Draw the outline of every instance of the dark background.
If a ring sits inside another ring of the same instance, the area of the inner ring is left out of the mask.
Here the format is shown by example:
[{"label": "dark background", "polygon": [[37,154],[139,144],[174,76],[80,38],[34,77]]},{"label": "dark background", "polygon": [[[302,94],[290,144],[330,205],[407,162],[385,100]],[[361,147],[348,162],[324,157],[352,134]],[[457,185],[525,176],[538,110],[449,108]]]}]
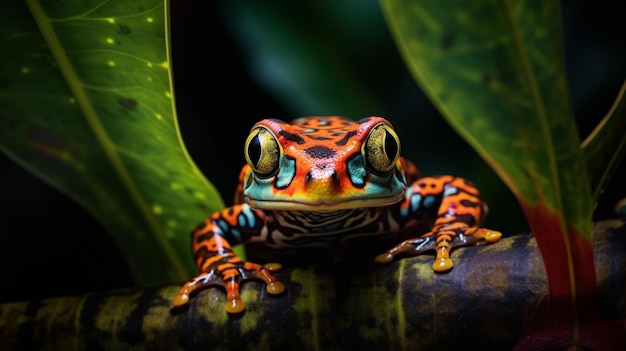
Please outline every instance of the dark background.
[{"label": "dark background", "polygon": [[[172,18],[173,61],[175,92],[180,128],[189,152],[198,166],[220,191],[226,203],[230,203],[238,172],[243,163],[242,144],[252,124],[258,119],[272,117],[288,120],[299,116],[328,113],[293,104],[288,94],[279,94],[255,72],[253,61],[259,56],[248,45],[246,34],[235,30],[239,25],[236,5],[222,1],[183,2],[173,0]],[[123,259],[111,238],[89,214],[65,196],[2,156],[0,160],[1,211],[0,264],[3,272],[0,282],[0,301],[24,300],[132,286],[133,282],[126,269]],[[388,105],[371,113],[384,115],[395,124],[403,141],[404,153],[416,162],[424,173],[448,172],[469,177],[483,190],[492,209],[488,224],[511,234],[528,231],[519,207],[510,193],[467,144],[456,135],[439,116],[418,89],[394,48],[380,15],[375,10],[377,3],[367,5],[367,12],[357,6],[365,2],[353,2],[355,16],[371,22],[366,25],[356,23],[354,28],[367,27],[366,38],[350,48],[356,69],[363,72],[363,82]],[[626,74],[625,31],[622,24],[623,14],[617,2],[566,1],[562,3],[566,54],[572,99],[582,135],[587,135],[609,108]],[[315,33],[328,31],[329,26],[338,25],[335,19],[308,0],[281,10],[293,15],[293,20]],[[596,219],[613,217],[612,206],[626,195],[624,162],[609,185],[596,211]],[[417,111],[420,116],[417,127],[406,122]],[[335,113],[357,118],[364,116],[341,110]],[[311,14],[314,20],[298,21]],[[367,47],[369,40],[375,49]]]}]

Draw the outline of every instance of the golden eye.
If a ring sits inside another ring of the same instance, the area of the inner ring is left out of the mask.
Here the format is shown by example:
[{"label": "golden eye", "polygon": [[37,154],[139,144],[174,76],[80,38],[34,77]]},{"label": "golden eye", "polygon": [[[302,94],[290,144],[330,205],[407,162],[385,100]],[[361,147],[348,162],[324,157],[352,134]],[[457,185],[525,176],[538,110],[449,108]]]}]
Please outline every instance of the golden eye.
[{"label": "golden eye", "polygon": [[374,173],[382,174],[390,172],[394,167],[400,155],[400,145],[398,136],[389,124],[381,123],[372,128],[362,148],[362,152],[366,160],[367,167]]},{"label": "golden eye", "polygon": [[280,148],[274,135],[266,128],[260,126],[252,130],[246,141],[245,148],[245,156],[247,162],[256,174],[260,177],[271,177],[277,173],[280,153]]}]

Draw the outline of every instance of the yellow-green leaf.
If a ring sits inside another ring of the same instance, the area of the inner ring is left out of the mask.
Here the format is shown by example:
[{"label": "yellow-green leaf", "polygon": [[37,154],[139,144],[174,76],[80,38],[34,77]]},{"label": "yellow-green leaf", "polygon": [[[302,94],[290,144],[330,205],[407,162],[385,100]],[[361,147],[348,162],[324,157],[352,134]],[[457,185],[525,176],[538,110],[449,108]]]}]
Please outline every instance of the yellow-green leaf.
[{"label": "yellow-green leaf", "polygon": [[[197,271],[189,255],[189,230],[208,213],[223,207],[221,198],[188,157],[179,134],[174,107],[168,44],[168,4],[162,0],[74,2],[30,1],[11,0],[0,4],[0,41],[3,47],[3,56],[0,68],[0,147],[8,156],[83,205],[107,227],[127,258],[138,282],[149,283],[185,280]],[[84,228],[85,235],[89,235],[90,229]]]}]

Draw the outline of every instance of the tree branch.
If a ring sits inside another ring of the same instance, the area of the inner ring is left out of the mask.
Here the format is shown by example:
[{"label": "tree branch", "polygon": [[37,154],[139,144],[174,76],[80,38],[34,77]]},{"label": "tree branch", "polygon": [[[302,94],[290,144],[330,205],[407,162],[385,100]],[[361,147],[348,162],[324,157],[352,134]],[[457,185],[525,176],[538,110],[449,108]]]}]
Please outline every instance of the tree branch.
[{"label": "tree branch", "polygon": [[[0,304],[0,349],[148,349],[152,350],[261,349],[342,349],[425,349],[448,350],[463,349],[469,344],[481,350],[510,350],[515,344],[521,332],[525,309],[548,291],[541,257],[531,234],[503,238],[498,244],[460,248],[453,251],[454,268],[446,274],[434,274],[431,268],[433,256],[427,255],[397,260],[391,264],[350,274],[343,269],[331,271],[319,265],[278,272],[277,276],[286,284],[287,292],[280,296],[269,296],[257,281],[243,284],[242,297],[247,304],[247,310],[242,315],[228,316],[224,310],[225,296],[222,288],[209,288],[198,293],[185,308],[171,310],[171,301],[181,284],[14,303]],[[597,223],[595,230],[595,260],[600,289],[599,303],[602,317],[607,321],[622,320],[626,317],[626,229],[624,220],[608,220]]]}]

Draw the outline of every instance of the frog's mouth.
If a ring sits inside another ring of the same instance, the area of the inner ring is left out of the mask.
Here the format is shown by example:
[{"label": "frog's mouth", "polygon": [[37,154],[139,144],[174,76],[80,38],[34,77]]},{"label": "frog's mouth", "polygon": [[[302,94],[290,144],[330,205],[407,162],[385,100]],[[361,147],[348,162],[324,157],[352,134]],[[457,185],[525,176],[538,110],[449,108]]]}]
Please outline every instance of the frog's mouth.
[{"label": "frog's mouth", "polygon": [[361,208],[389,206],[401,200],[404,194],[400,193],[389,196],[384,196],[354,199],[310,199],[300,200],[296,198],[291,198],[283,200],[275,199],[270,200],[256,199],[248,197],[245,200],[247,204],[254,208],[264,210],[310,211],[315,212],[343,210]]}]

